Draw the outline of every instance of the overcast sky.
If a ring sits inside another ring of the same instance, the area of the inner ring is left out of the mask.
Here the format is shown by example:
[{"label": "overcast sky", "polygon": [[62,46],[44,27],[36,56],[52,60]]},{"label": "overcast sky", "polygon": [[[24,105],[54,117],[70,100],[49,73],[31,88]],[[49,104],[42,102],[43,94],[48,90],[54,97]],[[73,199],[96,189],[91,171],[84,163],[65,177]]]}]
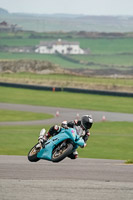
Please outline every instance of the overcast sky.
[{"label": "overcast sky", "polygon": [[0,7],[6,9],[10,12],[18,12],[33,13],[46,14],[61,13],[76,14],[95,15],[133,15],[133,0],[0,0]]}]

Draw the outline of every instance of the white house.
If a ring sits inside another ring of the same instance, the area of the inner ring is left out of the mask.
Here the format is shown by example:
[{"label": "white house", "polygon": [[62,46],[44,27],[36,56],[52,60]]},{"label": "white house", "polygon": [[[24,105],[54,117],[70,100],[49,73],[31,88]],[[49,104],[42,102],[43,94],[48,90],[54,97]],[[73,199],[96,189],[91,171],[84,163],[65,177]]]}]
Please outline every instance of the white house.
[{"label": "white house", "polygon": [[35,50],[36,53],[47,54],[53,54],[57,53],[64,54],[85,54],[85,50],[81,49],[79,45],[79,42],[74,42],[64,41],[60,39],[56,41],[46,42],[40,42],[40,44]]}]

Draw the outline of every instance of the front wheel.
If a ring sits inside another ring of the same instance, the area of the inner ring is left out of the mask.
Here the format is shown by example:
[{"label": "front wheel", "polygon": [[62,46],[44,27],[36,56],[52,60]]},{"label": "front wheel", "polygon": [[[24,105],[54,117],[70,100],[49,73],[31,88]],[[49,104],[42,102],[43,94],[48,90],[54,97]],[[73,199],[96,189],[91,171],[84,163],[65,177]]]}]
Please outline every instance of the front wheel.
[{"label": "front wheel", "polygon": [[60,144],[53,150],[52,159],[53,162],[58,162],[62,160],[66,157],[71,153],[73,149],[73,145],[70,143],[63,142]]},{"label": "front wheel", "polygon": [[32,148],[29,152],[28,155],[28,160],[31,162],[36,162],[40,160],[37,156],[37,154],[40,150],[42,148],[37,148],[38,143],[33,147]]}]

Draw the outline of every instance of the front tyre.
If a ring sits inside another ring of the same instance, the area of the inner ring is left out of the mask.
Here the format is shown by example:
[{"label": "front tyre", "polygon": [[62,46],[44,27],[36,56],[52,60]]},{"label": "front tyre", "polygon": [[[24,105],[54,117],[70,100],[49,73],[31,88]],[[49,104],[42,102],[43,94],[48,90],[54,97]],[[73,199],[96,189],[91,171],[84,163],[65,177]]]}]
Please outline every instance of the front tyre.
[{"label": "front tyre", "polygon": [[32,148],[29,152],[28,155],[28,160],[31,162],[36,162],[40,160],[37,156],[37,154],[40,150],[40,148],[36,148],[36,146],[39,144],[37,144],[33,147]]},{"label": "front tyre", "polygon": [[59,162],[65,158],[71,153],[72,153],[73,147],[74,146],[70,143],[62,142],[64,143],[59,144],[53,151],[52,155],[52,159],[50,159],[54,162]]}]

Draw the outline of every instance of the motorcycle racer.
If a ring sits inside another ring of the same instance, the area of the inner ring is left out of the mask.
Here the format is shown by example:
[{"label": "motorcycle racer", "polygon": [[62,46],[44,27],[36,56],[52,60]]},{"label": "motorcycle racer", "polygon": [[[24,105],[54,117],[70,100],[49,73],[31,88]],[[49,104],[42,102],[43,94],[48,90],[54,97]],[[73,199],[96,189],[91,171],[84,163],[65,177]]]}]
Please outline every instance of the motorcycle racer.
[{"label": "motorcycle racer", "polygon": [[[82,137],[85,143],[84,148],[86,145],[86,143],[90,135],[89,129],[92,127],[93,121],[92,117],[89,115],[86,115],[82,116],[81,120],[76,120],[68,122],[67,121],[63,121],[61,124],[61,126],[55,125],[51,127],[47,133],[46,134],[45,129],[42,129],[39,136],[38,141],[43,144],[52,136],[52,137],[56,135],[60,132],[62,128],[74,128],[79,136]],[[78,157],[78,153],[75,149],[75,151],[71,153],[68,157],[72,159],[76,159]]]}]

